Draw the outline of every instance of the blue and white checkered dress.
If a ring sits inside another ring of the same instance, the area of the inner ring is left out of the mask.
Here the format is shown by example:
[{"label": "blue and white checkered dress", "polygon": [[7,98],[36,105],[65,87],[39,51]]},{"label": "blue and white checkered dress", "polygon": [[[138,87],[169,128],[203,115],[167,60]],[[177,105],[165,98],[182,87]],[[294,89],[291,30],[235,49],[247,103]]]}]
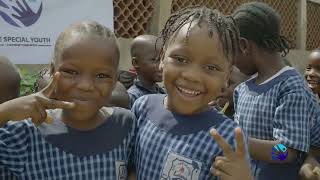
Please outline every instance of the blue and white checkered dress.
[{"label": "blue and white checkered dress", "polygon": [[135,101],[140,97],[145,96],[143,95],[154,94],[166,94],[166,91],[162,88],[157,85],[156,85],[155,89],[150,89],[146,87],[143,86],[141,82],[137,79],[135,79],[133,84],[127,91],[130,98],[130,107],[132,107]]},{"label": "blue and white checkered dress", "polygon": [[221,150],[210,135],[209,132],[211,128],[215,128],[226,140],[235,149],[235,143],[234,130],[237,124],[214,109],[195,115],[188,116],[184,115],[180,115],[165,109],[163,102],[165,95],[157,95],[149,95],[139,98],[135,103],[132,109],[137,119],[138,125],[138,131],[136,141],[135,155],[134,156],[138,180],[158,180],[181,179],[204,180],[214,178],[210,172],[210,168],[215,157],[223,155]]},{"label": "blue and white checkered dress", "polygon": [[[314,121],[319,110],[316,98],[307,86],[302,76],[295,69],[289,69],[274,78],[270,81],[260,85],[255,84],[255,78],[249,80],[239,85],[235,90],[234,98],[235,106],[235,120],[243,129],[249,137],[265,140],[277,140],[286,146],[302,152],[308,152],[310,143],[310,128],[313,121]],[[256,176],[258,180],[265,179],[282,179],[285,177],[291,180],[298,178],[298,164],[287,165],[271,164],[255,161],[251,163],[256,166],[255,168]]]},{"label": "blue and white checkered dress", "polygon": [[[4,166],[22,180],[102,180],[127,179],[127,165],[130,159],[129,157],[132,152],[135,134],[136,133],[134,115],[129,111],[122,109],[114,110],[114,114],[107,119],[105,123],[94,130],[86,131],[71,130],[66,126],[59,126],[63,123],[53,116],[54,120],[54,124],[43,124],[37,128],[28,120],[16,122],[9,122],[2,128],[0,128],[0,166]],[[79,149],[72,148],[67,150],[60,146],[73,138],[76,142],[72,142],[74,146],[83,147]],[[125,129],[122,139],[114,141],[115,137],[107,131],[119,132],[123,130],[121,129]],[[96,149],[89,144],[94,144],[98,147],[104,145],[105,142],[110,149],[103,150],[103,147],[98,150],[102,153],[95,153]],[[72,149],[76,151],[90,153],[88,154],[80,155],[71,151]],[[124,127],[113,130],[114,124],[118,127]],[[90,137],[101,137],[98,139],[93,139]],[[91,138],[91,142],[86,141]],[[83,137],[78,140],[77,137]],[[62,128],[54,128],[56,127],[64,127]]]}]

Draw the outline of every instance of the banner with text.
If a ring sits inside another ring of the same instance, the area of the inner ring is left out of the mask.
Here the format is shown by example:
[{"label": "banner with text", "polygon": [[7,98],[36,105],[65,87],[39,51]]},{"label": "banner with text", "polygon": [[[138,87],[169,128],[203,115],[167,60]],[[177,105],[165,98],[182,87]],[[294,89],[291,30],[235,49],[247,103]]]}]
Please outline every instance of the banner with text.
[{"label": "banner with text", "polygon": [[55,41],[59,34],[70,24],[84,20],[94,20],[112,29],[113,29],[113,0],[0,0],[0,56],[6,56],[13,62],[16,64],[47,64],[51,62]]}]

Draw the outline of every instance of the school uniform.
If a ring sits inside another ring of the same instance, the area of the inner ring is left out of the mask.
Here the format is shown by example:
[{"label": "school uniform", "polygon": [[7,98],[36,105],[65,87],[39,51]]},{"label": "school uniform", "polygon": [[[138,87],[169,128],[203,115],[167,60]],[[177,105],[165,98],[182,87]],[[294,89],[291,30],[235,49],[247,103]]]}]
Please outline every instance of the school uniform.
[{"label": "school uniform", "polygon": [[77,180],[81,179],[86,180],[127,179],[127,168],[134,144],[135,126],[135,119],[133,115],[130,111],[120,108],[114,108],[113,114],[102,124],[92,130],[83,131],[74,129],[69,127],[60,120],[57,115],[60,110],[48,111],[48,115],[54,118],[53,124],[44,123],[40,126],[36,128],[30,120],[25,120],[17,122],[9,122],[2,128],[0,128],[0,166],[4,166],[16,176],[19,180]]},{"label": "school uniform", "polygon": [[160,87],[156,84],[154,89],[148,88],[142,85],[141,81],[137,79],[135,79],[133,84],[127,91],[129,95],[130,99],[130,107],[132,107],[135,101],[140,97],[144,95],[153,94],[166,94],[166,91],[162,88]]},{"label": "school uniform", "polygon": [[193,115],[181,115],[170,111],[165,108],[163,103],[166,95],[155,94],[153,95],[147,95],[140,98],[136,101],[132,109],[137,119],[138,128],[134,158],[137,174],[137,179],[142,180],[146,179],[151,180],[177,179],[208,180],[213,178],[210,168],[216,156],[223,156],[222,150],[218,146],[210,134],[210,129],[215,128],[226,141],[235,149],[236,144],[235,141],[234,130],[237,126],[237,124],[213,108],[207,111]]},{"label": "school uniform", "polygon": [[17,180],[17,178],[13,175],[14,174],[7,169],[8,168],[3,167],[0,166],[0,180]]},{"label": "school uniform", "polygon": [[287,179],[294,180],[298,179],[298,174],[300,166],[304,159],[304,153],[308,152],[310,143],[310,130],[311,124],[317,116],[319,111],[317,102],[315,97],[306,84],[302,76],[294,69],[290,67],[285,67],[263,83],[259,85],[255,84],[256,76],[239,85],[235,90],[234,97],[235,119],[246,133],[250,137],[263,140],[268,140],[273,141],[277,140],[288,148],[296,149],[299,153],[296,161],[292,163],[282,164],[273,164],[253,159],[251,160],[252,170],[257,180],[281,180],[285,177]]}]

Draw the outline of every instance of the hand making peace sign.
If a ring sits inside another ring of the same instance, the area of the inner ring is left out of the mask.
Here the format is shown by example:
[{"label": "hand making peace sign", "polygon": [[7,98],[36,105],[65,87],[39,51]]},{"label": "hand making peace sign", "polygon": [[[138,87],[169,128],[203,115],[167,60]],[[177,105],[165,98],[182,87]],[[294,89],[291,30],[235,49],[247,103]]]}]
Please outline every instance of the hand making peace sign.
[{"label": "hand making peace sign", "polygon": [[61,101],[54,99],[57,95],[58,89],[58,82],[60,77],[60,73],[58,71],[54,76],[51,82],[44,89],[37,93],[11,100],[4,103],[0,105],[0,122],[11,120],[16,121],[32,117],[32,121],[35,125],[39,125],[45,121],[49,123],[53,120],[47,116],[46,109],[55,109],[59,108],[66,109],[71,109],[75,107],[75,104],[70,102]]},{"label": "hand making peace sign", "polygon": [[235,135],[237,147],[236,146],[236,151],[233,150],[230,144],[227,143],[218,133],[214,128],[210,132],[212,136],[215,140],[216,142],[223,151],[224,156],[220,156],[216,157],[213,163],[212,168],[212,173],[216,176],[220,177],[220,180],[253,180],[251,173],[250,167],[247,159],[245,145],[242,133],[240,128],[239,127],[235,129]]}]

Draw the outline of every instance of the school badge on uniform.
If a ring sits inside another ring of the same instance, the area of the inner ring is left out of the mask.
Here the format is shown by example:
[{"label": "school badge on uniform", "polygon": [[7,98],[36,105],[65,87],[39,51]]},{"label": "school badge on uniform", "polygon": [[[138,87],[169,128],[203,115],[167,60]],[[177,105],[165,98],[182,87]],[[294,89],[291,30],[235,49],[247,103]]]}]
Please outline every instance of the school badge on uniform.
[{"label": "school badge on uniform", "polygon": [[126,162],[124,161],[116,161],[116,180],[126,180],[127,178],[127,171]]},{"label": "school badge on uniform", "polygon": [[161,180],[181,180],[179,179],[188,180],[198,180],[200,175],[202,163],[185,157],[172,152],[169,152],[169,153],[165,161],[165,164],[161,174]]}]

